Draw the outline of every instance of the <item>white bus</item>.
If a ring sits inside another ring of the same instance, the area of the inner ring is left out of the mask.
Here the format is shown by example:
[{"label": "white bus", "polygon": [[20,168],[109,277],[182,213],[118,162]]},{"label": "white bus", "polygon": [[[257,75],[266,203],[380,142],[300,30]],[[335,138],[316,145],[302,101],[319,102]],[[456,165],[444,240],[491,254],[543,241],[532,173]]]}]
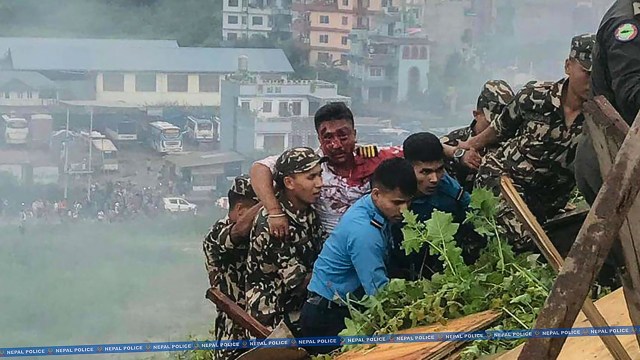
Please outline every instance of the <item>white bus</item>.
[{"label": "white bus", "polygon": [[12,117],[7,115],[2,115],[4,122],[4,126],[5,130],[4,137],[6,144],[26,144],[28,140],[29,132],[28,123],[25,118]]},{"label": "white bus", "polygon": [[110,139],[102,138],[97,139],[93,138],[91,141],[93,147],[93,151],[98,156],[93,156],[93,159],[97,160],[103,171],[118,171],[118,166],[117,149]]},{"label": "white bus", "polygon": [[180,128],[170,123],[163,121],[156,121],[149,124],[150,133],[149,136],[149,141],[152,148],[161,153],[176,152],[180,152],[183,150],[182,133]]},{"label": "white bus", "polygon": [[217,139],[217,135],[219,132],[219,121],[215,120],[213,121],[209,119],[203,118],[198,118],[191,116],[187,116],[186,127],[186,134],[189,139],[193,142],[212,142]]},{"label": "white bus", "polygon": [[111,124],[107,125],[106,130],[106,134],[112,141],[117,143],[128,142],[132,143],[138,140],[137,131],[137,126],[135,121],[124,120],[116,123]]}]

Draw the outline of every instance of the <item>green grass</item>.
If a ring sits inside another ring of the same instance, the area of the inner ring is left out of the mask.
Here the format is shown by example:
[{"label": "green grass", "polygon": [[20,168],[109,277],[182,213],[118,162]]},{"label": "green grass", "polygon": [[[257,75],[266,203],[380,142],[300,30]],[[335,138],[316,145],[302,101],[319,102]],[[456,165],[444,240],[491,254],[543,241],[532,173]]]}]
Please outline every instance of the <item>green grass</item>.
[{"label": "green grass", "polygon": [[125,223],[104,224],[88,223],[28,226],[25,236],[19,234],[17,226],[0,226],[0,347],[140,342],[145,341],[187,341],[187,334],[206,335],[214,317],[214,307],[204,298],[207,282],[201,246],[203,237],[218,213],[199,217],[183,216],[178,217],[168,216]]}]

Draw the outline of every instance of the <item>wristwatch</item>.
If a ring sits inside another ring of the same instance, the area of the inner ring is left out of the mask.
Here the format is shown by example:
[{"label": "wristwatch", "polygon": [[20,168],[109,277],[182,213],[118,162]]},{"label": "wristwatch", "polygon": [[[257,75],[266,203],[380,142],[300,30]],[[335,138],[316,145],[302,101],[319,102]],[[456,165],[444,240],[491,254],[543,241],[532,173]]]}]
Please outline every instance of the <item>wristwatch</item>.
[{"label": "wristwatch", "polygon": [[454,159],[456,162],[460,162],[465,154],[467,150],[462,148],[457,148],[454,153],[453,155]]}]

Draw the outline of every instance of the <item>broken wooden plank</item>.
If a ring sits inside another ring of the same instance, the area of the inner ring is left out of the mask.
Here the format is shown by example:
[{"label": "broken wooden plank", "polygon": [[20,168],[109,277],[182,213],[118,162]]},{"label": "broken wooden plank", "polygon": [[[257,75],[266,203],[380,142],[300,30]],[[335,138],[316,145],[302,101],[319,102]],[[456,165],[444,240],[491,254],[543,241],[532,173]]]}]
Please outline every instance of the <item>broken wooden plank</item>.
[{"label": "broken wooden plank", "polygon": [[[574,243],[556,280],[553,288],[537,320],[535,327],[539,329],[560,328],[571,327],[589,293],[590,287],[601,268],[640,190],[640,182],[636,180],[640,177],[640,120],[633,125],[624,141],[611,170],[604,183]],[[557,338],[532,338],[525,345],[520,358],[541,360],[555,359],[560,352],[567,337]]]},{"label": "broken wooden plank", "polygon": [[243,309],[234,302],[229,299],[226,295],[216,288],[211,288],[207,290],[206,297],[216,305],[219,311],[222,311],[228,315],[230,319],[243,328],[249,331],[250,334],[258,338],[267,338],[271,332],[268,328],[252,317]]},{"label": "broken wooden plank", "polygon": [[[535,243],[556,273],[560,270],[564,261],[560,254],[555,247],[539,223],[515,188],[510,178],[503,176],[501,178],[501,189],[503,196],[512,208],[519,220],[532,236]],[[617,360],[632,360],[616,336],[611,336],[603,335],[600,338],[610,352],[613,358]],[[590,299],[587,296],[582,307],[583,312],[593,327],[609,327],[609,325]]]},{"label": "broken wooden plank", "polygon": [[[462,342],[457,342],[447,341],[445,342],[403,343],[380,344],[372,348],[360,347],[337,356],[335,360],[439,360],[444,359],[465,344]],[[469,332],[478,331],[487,328],[502,316],[500,312],[492,311],[491,310],[452,320],[446,325],[437,324],[410,329],[398,332],[397,334],[414,334],[444,332]]]},{"label": "broken wooden plank", "polygon": [[[593,337],[570,337],[567,341],[559,355],[557,360],[607,360],[612,357],[606,348],[601,342],[593,341]],[[619,289],[612,293],[595,302],[597,308],[609,322],[613,326],[630,326],[632,323],[628,315],[628,310],[626,306],[623,290]],[[640,359],[640,349],[633,335],[628,335],[619,337],[626,350],[633,359]],[[522,345],[514,349],[499,355],[491,360],[516,360],[520,354],[524,345]],[[589,327],[589,323],[585,316],[581,313],[572,327],[579,328]]]},{"label": "broken wooden plank", "polygon": [[[629,130],[628,125],[606,99],[599,97],[593,102],[586,103],[585,109],[588,115],[586,125],[593,142],[603,179],[609,173],[616,156]],[[620,269],[622,282],[631,318],[635,324],[640,324],[640,201],[636,198],[622,227],[619,234],[619,242],[614,243],[614,252],[622,253],[624,267]],[[640,342],[640,334],[636,334],[639,344]]]}]

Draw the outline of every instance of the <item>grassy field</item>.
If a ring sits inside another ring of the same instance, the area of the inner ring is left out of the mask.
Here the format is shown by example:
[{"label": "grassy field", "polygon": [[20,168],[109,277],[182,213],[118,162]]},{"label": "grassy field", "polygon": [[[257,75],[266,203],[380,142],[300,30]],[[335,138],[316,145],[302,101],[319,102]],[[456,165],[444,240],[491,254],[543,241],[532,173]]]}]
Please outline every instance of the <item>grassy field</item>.
[{"label": "grassy field", "polygon": [[121,343],[151,341],[187,341],[187,334],[206,335],[214,316],[214,307],[204,297],[207,284],[201,247],[202,239],[218,213],[205,216],[163,217],[124,223],[104,224],[87,223],[28,226],[25,235],[20,235],[16,226],[0,227],[0,347],[66,345],[101,343]]}]

